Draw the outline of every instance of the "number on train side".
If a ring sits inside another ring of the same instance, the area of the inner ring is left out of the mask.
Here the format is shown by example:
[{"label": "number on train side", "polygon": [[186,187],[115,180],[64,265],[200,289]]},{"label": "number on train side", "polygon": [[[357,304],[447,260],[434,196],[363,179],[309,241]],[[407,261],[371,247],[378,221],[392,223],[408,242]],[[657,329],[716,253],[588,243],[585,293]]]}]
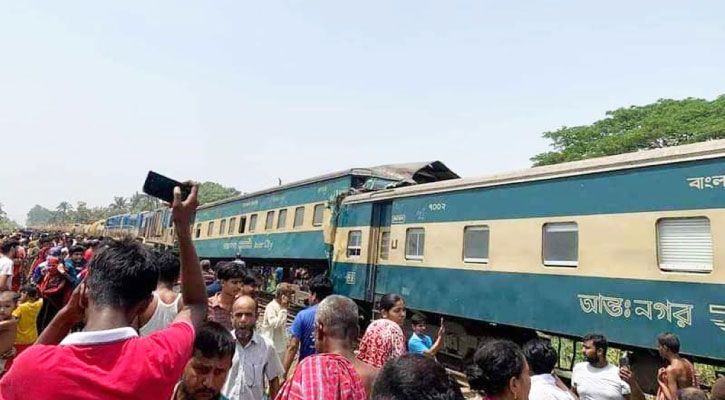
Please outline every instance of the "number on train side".
[{"label": "number on train side", "polygon": [[446,204],[444,203],[430,203],[428,206],[428,208],[432,211],[445,211],[446,207]]}]

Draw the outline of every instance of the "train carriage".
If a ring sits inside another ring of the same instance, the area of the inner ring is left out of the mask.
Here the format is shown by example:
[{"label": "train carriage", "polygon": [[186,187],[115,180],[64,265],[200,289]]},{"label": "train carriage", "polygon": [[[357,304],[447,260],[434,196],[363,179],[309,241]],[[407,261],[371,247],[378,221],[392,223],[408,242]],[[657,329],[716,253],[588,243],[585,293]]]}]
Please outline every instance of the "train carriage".
[{"label": "train carriage", "polygon": [[[721,365],[725,362],[725,148],[725,140],[702,143],[542,167],[491,177],[453,180],[348,196],[340,206],[331,274],[337,292],[369,304],[382,293],[395,292],[404,296],[408,307],[454,318],[467,329],[478,324],[498,324],[522,330],[538,330],[567,337],[579,337],[592,332],[604,332],[612,342],[632,349],[653,349],[656,334],[669,330],[681,337],[683,353]],[[454,350],[463,355],[476,347],[477,338],[460,331]]]},{"label": "train carriage", "polygon": [[459,177],[440,162],[389,165],[364,169],[352,169],[309,179],[204,205],[199,208],[193,228],[193,239],[200,257],[216,259],[231,258],[240,253],[247,262],[269,265],[299,265],[299,261],[326,268],[329,264],[329,252],[325,244],[325,235],[330,236],[332,232],[329,223],[331,212],[328,203],[341,194],[346,194],[352,190],[377,190],[392,184],[415,184]]}]

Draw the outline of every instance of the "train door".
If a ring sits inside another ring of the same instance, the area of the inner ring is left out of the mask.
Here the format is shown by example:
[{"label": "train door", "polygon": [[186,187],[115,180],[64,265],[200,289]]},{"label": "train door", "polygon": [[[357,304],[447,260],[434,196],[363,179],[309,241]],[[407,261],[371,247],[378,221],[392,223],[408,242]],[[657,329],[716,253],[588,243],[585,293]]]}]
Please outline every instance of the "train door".
[{"label": "train door", "polygon": [[365,300],[369,302],[374,302],[379,293],[376,293],[376,285],[377,265],[386,263],[388,258],[390,242],[390,230],[392,210],[392,202],[382,202],[373,204],[372,222],[371,222],[369,254],[369,264],[367,270]]}]

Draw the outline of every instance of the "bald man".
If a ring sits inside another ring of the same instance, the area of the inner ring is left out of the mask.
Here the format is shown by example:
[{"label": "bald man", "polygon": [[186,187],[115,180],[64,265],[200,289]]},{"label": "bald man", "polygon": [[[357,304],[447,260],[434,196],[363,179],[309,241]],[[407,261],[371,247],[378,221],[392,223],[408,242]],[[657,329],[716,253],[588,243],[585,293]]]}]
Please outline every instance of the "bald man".
[{"label": "bald man", "polygon": [[269,398],[275,398],[280,385],[280,378],[283,374],[283,368],[272,344],[266,340],[255,331],[257,319],[257,303],[251,296],[241,296],[234,301],[232,308],[231,319],[236,345],[232,366],[222,391],[223,395],[231,400],[263,400],[265,378],[269,385],[270,393]]},{"label": "bald man", "polygon": [[292,377],[286,381],[276,400],[313,399],[366,400],[378,371],[356,358],[353,351],[354,343],[358,336],[358,308],[354,301],[346,297],[338,295],[330,295],[320,302],[315,315],[315,342],[318,353],[305,358],[296,368]]}]

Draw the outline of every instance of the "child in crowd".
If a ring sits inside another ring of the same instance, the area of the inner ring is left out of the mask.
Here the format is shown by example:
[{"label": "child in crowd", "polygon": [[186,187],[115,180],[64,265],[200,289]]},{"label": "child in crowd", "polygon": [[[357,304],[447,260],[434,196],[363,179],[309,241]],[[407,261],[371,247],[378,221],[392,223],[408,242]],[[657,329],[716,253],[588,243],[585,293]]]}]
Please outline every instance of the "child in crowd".
[{"label": "child in crowd", "polygon": [[433,343],[431,337],[425,334],[426,332],[426,318],[422,314],[416,313],[411,317],[412,327],[414,332],[411,336],[408,343],[408,349],[410,353],[426,355],[433,358],[442,347],[445,330],[443,323],[443,319],[441,319],[441,323],[435,343]]},{"label": "child in crowd", "polygon": [[4,291],[0,293],[0,375],[6,371],[6,362],[14,357],[15,350],[13,346],[16,338],[17,330],[17,320],[11,316],[16,307],[15,293],[11,291]]},{"label": "child in crowd", "polygon": [[38,336],[37,324],[36,321],[43,304],[43,299],[39,298],[39,293],[37,287],[30,285],[25,285],[20,290],[19,306],[11,313],[18,320],[17,325],[17,336],[15,340],[15,348],[18,355],[34,343]]}]

